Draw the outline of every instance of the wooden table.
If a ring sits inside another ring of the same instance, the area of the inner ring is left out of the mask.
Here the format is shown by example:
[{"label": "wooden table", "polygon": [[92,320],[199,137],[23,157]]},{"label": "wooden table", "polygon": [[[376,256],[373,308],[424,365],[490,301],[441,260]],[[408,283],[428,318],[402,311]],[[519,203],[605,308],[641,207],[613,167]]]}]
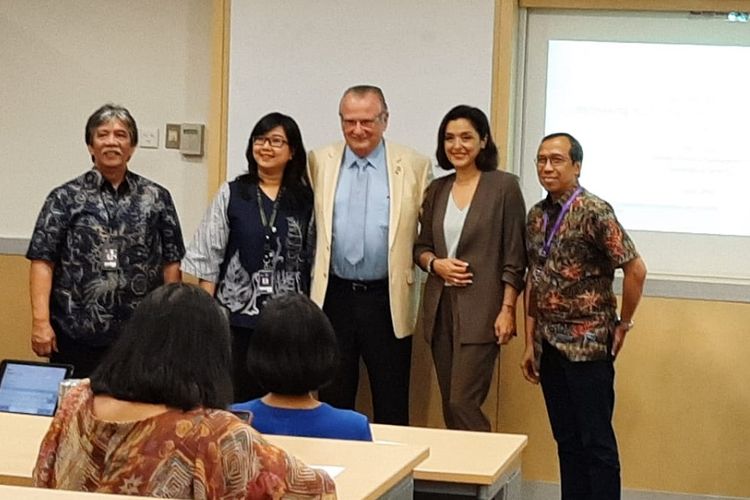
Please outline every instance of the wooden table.
[{"label": "wooden table", "polygon": [[490,499],[502,492],[501,498],[517,500],[521,499],[521,454],[527,443],[527,436],[523,435],[461,431],[439,429],[371,424],[372,433],[375,440],[379,442],[397,442],[429,446],[431,455],[414,469],[415,491],[426,495],[437,493],[484,499]]},{"label": "wooden table", "polygon": [[[334,479],[339,499],[411,499],[413,491],[413,468],[429,456],[428,446],[420,444],[391,444],[279,436],[265,436],[269,441],[284,449],[310,465],[339,467],[343,469]],[[0,438],[4,451],[0,456],[0,484],[26,486],[31,486],[31,476],[41,442],[52,419],[48,417],[0,413]]]},{"label": "wooden table", "polygon": [[417,465],[427,459],[430,453],[427,446],[421,444],[383,443],[269,435],[265,435],[266,439],[313,466],[334,466],[343,467],[343,471],[335,477],[338,498],[344,500],[369,499],[412,499],[414,490],[413,471]]},{"label": "wooden table", "polygon": [[3,451],[0,455],[0,484],[31,486],[31,476],[36,460],[41,442],[53,418],[41,416],[6,413],[0,413],[0,441],[3,447]]},{"label": "wooden table", "polygon": [[24,486],[16,486],[0,485],[0,499],[17,500],[115,500],[119,499],[124,500],[132,500],[152,498],[153,497],[132,496],[128,496],[113,494],[95,493],[75,491],[57,490],[42,488],[36,488]]}]

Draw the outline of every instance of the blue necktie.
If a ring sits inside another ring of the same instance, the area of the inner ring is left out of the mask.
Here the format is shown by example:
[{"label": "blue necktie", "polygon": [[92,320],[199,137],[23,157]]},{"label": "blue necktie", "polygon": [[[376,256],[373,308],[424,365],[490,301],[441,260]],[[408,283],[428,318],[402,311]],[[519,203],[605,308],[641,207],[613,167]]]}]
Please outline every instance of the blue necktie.
[{"label": "blue necktie", "polygon": [[367,166],[371,164],[366,160],[358,160],[350,167],[356,170],[356,174],[352,176],[348,204],[348,217],[350,225],[344,253],[345,259],[353,266],[362,261],[364,257],[365,232],[367,200],[367,196],[369,177],[367,170]]}]

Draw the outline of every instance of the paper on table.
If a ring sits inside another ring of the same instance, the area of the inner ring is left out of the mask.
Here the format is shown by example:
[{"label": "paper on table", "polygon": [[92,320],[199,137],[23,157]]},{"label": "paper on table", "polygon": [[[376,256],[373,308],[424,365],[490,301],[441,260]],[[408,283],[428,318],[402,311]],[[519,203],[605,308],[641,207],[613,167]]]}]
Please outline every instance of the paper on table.
[{"label": "paper on table", "polygon": [[339,475],[345,468],[340,466],[324,465],[310,465],[310,467],[321,470],[325,471],[332,479]]}]

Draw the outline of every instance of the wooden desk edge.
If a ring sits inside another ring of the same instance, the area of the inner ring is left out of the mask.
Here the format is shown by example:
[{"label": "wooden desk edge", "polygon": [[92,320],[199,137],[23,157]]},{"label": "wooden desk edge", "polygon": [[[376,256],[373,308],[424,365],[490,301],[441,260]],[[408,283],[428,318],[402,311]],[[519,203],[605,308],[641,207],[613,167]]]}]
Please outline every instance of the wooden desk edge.
[{"label": "wooden desk edge", "polygon": [[[320,461],[320,456],[312,457],[305,447],[315,445],[323,441],[329,447],[337,444],[346,447],[363,449],[374,445],[377,449],[398,451],[396,456],[405,459],[397,467],[391,468],[391,473],[373,486],[362,488],[360,495],[363,500],[376,499],[398,484],[406,477],[413,476],[415,467],[429,457],[430,451],[428,445],[408,443],[387,444],[372,442],[318,438],[265,434],[264,438],[269,442],[287,451],[309,465],[341,465],[340,461],[324,459]],[[339,488],[339,476],[333,478],[338,494],[343,495]],[[345,463],[342,474],[346,474],[348,468]]]},{"label": "wooden desk edge", "polygon": [[[504,465],[496,470],[492,475],[455,472],[448,473],[444,470],[430,469],[423,466],[418,466],[414,471],[414,475],[415,479],[443,482],[477,484],[478,485],[489,485],[493,484],[504,474],[510,469],[520,469],[521,465],[521,455],[528,443],[528,436],[523,434],[509,434],[517,438],[523,438],[517,449],[510,456]],[[380,424],[371,424],[375,441],[378,442],[377,430]],[[407,444],[413,444],[407,440],[398,441]]]},{"label": "wooden desk edge", "polygon": [[4,474],[0,474],[0,485],[13,486],[21,486],[28,487],[32,486],[32,477],[22,477]]},{"label": "wooden desk edge", "polygon": [[414,478],[418,480],[424,480],[448,483],[473,484],[475,485],[486,486],[494,484],[501,476],[510,470],[515,470],[521,468],[520,452],[513,455],[511,459],[492,476],[464,473],[447,473],[444,471],[419,469],[414,471]]},{"label": "wooden desk edge", "polygon": [[409,475],[414,474],[416,479],[415,467],[429,457],[429,447],[423,446],[420,454],[412,459],[403,469],[405,473],[398,476],[393,476],[383,483],[363,500],[375,499],[379,498]]}]

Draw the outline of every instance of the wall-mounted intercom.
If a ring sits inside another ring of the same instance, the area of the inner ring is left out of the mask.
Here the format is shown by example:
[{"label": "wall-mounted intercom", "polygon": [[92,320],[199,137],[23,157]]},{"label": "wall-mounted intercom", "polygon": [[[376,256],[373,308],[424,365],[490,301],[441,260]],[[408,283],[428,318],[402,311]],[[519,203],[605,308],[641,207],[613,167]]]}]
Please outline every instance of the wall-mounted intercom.
[{"label": "wall-mounted intercom", "polygon": [[180,136],[180,152],[185,155],[196,156],[203,156],[203,150],[204,124],[192,124],[184,123],[181,125]]}]

